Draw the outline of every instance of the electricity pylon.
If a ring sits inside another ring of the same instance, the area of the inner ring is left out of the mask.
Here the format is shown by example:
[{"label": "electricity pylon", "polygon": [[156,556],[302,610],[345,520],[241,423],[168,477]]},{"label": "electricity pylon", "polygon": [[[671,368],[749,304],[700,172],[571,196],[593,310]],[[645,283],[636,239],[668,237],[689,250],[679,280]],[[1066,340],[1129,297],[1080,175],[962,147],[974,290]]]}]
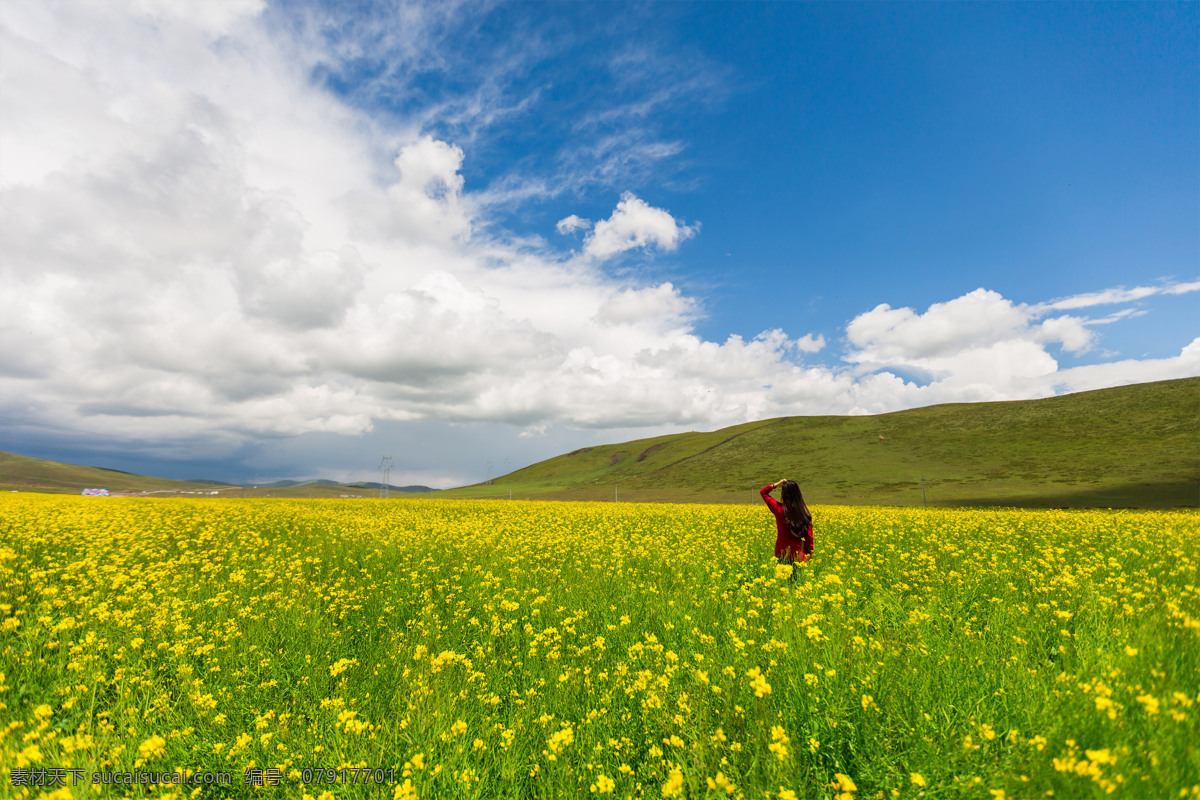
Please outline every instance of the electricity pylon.
[{"label": "electricity pylon", "polygon": [[380,493],[379,497],[382,499],[389,497],[389,488],[390,474],[393,464],[393,458],[390,456],[383,456],[380,463],[379,468],[383,474],[383,479],[380,488]]}]

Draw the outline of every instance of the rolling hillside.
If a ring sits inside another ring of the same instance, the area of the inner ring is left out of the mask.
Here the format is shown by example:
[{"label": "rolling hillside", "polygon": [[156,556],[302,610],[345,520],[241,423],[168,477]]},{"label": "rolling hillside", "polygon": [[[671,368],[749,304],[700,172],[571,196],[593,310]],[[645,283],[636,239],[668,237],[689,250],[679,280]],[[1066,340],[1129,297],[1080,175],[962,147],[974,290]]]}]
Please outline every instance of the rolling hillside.
[{"label": "rolling hillside", "polygon": [[209,481],[180,481],[143,476],[113,469],[81,466],[28,457],[0,451],[0,490],[9,491],[78,492],[85,487],[106,488],[113,492],[208,492],[228,489],[230,485]]},{"label": "rolling hillside", "polygon": [[506,496],[566,499],[757,502],[757,488],[784,476],[799,480],[808,502],[909,505],[975,505],[1105,507],[1200,507],[1200,377],[1022,401],[941,405],[871,416],[786,417],[749,423],[708,433],[686,433],[583,449],[544,461],[483,484],[445,492],[446,496]]},{"label": "rolling hillside", "polygon": [[[301,497],[328,498],[348,496],[373,497],[378,496],[381,483],[340,484],[326,480],[302,481],[282,481],[246,487],[210,480],[196,480],[182,481],[144,476],[113,469],[81,466],[28,457],[0,451],[0,491],[29,491],[78,494],[83,488],[106,488],[115,494],[147,495],[208,494],[215,493],[228,497]],[[388,487],[394,493],[422,493],[430,491],[426,486]]]}]

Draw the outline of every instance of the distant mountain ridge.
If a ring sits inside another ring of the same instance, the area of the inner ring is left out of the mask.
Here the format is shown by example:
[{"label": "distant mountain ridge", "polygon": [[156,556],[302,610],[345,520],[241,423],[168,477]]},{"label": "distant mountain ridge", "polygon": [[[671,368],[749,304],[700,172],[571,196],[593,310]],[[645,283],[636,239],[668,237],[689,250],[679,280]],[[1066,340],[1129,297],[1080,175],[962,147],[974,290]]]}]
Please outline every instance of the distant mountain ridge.
[{"label": "distant mountain ridge", "polygon": [[266,483],[253,484],[260,487],[281,488],[311,486],[319,485],[324,486],[339,485],[338,482],[325,479],[319,479],[300,481],[284,479]]},{"label": "distant mountain ridge", "polygon": [[[409,493],[424,493],[437,491],[431,487],[420,485],[398,486],[387,484],[386,487],[389,491],[393,491]],[[384,488],[386,485],[378,482],[357,482],[350,484],[346,484],[346,486],[377,491]]]},{"label": "distant mountain ridge", "polygon": [[[336,481],[325,479],[316,479],[303,481],[285,480],[280,480],[268,483],[254,484],[259,487],[278,488],[283,488],[317,486],[343,486],[361,489],[378,490],[384,488],[384,484],[377,482],[356,482],[348,484],[342,484]],[[386,488],[390,491],[414,493],[434,491],[431,487],[419,485],[403,486],[398,486],[387,484]]]}]

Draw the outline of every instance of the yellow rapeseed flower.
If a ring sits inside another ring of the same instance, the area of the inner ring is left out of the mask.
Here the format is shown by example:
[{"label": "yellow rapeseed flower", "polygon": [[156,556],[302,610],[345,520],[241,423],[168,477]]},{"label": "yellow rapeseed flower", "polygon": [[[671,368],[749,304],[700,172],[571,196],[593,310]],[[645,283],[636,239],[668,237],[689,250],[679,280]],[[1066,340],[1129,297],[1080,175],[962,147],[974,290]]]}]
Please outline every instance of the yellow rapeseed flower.
[{"label": "yellow rapeseed flower", "polygon": [[344,672],[350,667],[357,664],[357,660],[342,658],[332,664],[329,668],[330,676],[336,676]]},{"label": "yellow rapeseed flower", "polygon": [[682,771],[677,768],[672,768],[669,772],[668,778],[662,785],[661,790],[663,798],[668,798],[678,796],[681,792],[683,784],[683,778]]},{"label": "yellow rapeseed flower", "polygon": [[138,747],[138,751],[141,757],[148,760],[162,755],[165,751],[166,740],[162,736],[154,735],[143,741]]},{"label": "yellow rapeseed flower", "polygon": [[756,696],[760,698],[771,693],[772,689],[759,667],[754,667],[746,673],[747,677],[751,678],[751,687],[754,691]]}]

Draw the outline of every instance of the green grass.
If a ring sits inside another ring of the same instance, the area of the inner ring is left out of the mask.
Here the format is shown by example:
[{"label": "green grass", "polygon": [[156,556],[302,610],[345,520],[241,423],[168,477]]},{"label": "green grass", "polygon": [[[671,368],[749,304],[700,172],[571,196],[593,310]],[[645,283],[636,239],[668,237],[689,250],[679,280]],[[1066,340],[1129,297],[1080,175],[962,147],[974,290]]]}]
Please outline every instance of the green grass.
[{"label": "green grass", "polygon": [[115,470],[69,464],[0,452],[0,491],[30,491],[78,494],[82,488],[106,488],[115,492],[183,491],[210,491],[221,487],[207,484],[148,477]]},{"label": "green grass", "polygon": [[783,476],[798,480],[809,502],[896,505],[1071,507],[1195,507],[1200,505],[1200,377],[1099,390],[1028,401],[941,405],[873,416],[787,417],[755,422],[707,433],[685,433],[585,449],[544,461],[481,485],[450,491],[447,496],[506,496],[548,499],[613,500],[615,490],[621,500],[756,502],[756,489]]}]

